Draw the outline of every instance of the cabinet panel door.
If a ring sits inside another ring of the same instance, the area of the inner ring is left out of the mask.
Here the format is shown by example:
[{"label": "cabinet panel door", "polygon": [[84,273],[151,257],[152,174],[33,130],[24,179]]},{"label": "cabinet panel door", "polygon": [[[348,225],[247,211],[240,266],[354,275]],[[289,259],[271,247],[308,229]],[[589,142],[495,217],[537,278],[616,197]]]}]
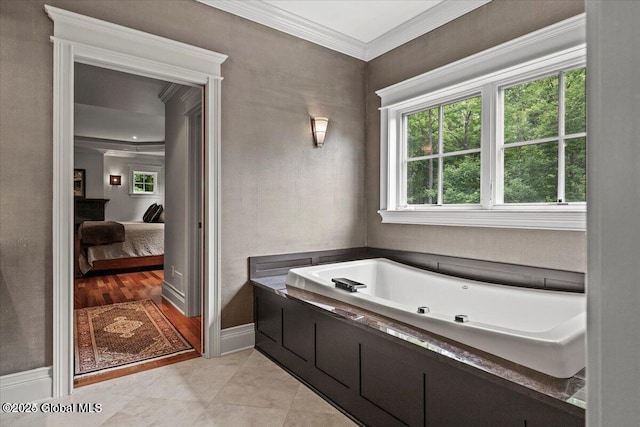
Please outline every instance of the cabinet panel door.
[{"label": "cabinet panel door", "polygon": [[315,340],[315,367],[321,372],[336,382],[349,389],[357,389],[358,382],[359,360],[359,349],[357,331],[344,325],[339,321],[332,319],[327,316],[318,316],[316,321]]},{"label": "cabinet panel door", "polygon": [[389,427],[406,425],[396,418],[360,396],[359,389],[360,359],[359,342],[363,335],[363,331],[325,315],[316,316],[315,365],[311,373],[313,379],[312,384],[334,402],[358,419],[362,424],[372,427]]},{"label": "cabinet panel door", "polygon": [[575,416],[550,406],[543,404],[532,399],[527,399],[523,404],[523,417],[526,421],[525,427],[585,427],[585,419],[581,417]]},{"label": "cabinet panel door", "polygon": [[438,368],[429,372],[426,378],[426,426],[443,426],[470,427],[524,427],[524,421],[521,412],[520,400],[515,396],[515,392],[509,391],[473,375],[441,363]]},{"label": "cabinet panel door", "polygon": [[284,301],[282,313],[282,346],[289,351],[297,356],[305,362],[311,361],[313,355],[314,335],[314,325],[311,312],[305,307],[300,304],[289,301]]},{"label": "cabinet panel door", "polygon": [[280,334],[281,328],[281,298],[266,291],[256,288],[254,301],[255,305],[255,319],[257,332],[258,331],[269,339],[275,342],[280,342],[281,338]]},{"label": "cabinet panel door", "polygon": [[415,366],[409,365],[391,356],[387,353],[378,351],[366,345],[361,345],[360,352],[360,371],[361,375],[360,382],[361,386],[360,395],[367,400],[392,416],[405,425],[412,426],[424,426],[424,381],[422,372]]}]

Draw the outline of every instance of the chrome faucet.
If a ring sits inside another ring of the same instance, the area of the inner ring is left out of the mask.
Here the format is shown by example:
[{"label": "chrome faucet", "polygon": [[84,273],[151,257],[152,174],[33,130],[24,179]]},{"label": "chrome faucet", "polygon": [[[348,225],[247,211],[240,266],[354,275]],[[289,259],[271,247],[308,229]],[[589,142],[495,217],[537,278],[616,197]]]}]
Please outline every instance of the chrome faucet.
[{"label": "chrome faucet", "polygon": [[331,280],[335,283],[335,287],[352,292],[357,292],[358,289],[364,288],[368,287],[366,285],[346,278],[332,278]]}]

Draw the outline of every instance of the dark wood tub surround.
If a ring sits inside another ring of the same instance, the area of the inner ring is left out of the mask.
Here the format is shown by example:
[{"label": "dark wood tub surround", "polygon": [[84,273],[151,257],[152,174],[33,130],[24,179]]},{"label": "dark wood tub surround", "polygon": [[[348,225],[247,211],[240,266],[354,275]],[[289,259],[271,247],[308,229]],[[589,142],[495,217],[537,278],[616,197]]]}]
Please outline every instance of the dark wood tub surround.
[{"label": "dark wood tub surround", "polygon": [[371,258],[384,258],[422,269],[469,279],[513,286],[584,293],[585,287],[585,273],[526,266],[504,263],[424,253],[365,247],[357,248],[312,252],[284,254],[255,257],[249,258],[249,278],[255,278],[286,275],[289,269],[299,267]]},{"label": "dark wood tub surround", "polygon": [[[250,276],[254,286],[254,311],[256,330],[256,348],[279,364],[360,423],[372,426],[414,425],[425,426],[550,426],[567,427],[584,425],[586,401],[584,371],[569,379],[557,379],[451,340],[330,298],[285,285],[287,259],[294,259],[299,267],[303,258],[319,260],[326,256],[333,258],[330,262],[383,256],[376,249],[360,248],[354,251],[326,252],[250,258]],[[534,273],[531,281],[542,284],[539,273],[552,277],[576,291],[580,288],[580,273],[527,268],[521,276]],[[434,258],[413,253],[395,253],[396,257],[384,256],[396,260],[411,258],[420,262]],[[446,257],[440,263],[448,265],[470,261]],[[507,277],[518,277],[517,266],[510,266]],[[481,274],[497,268],[495,263],[489,263]]]}]

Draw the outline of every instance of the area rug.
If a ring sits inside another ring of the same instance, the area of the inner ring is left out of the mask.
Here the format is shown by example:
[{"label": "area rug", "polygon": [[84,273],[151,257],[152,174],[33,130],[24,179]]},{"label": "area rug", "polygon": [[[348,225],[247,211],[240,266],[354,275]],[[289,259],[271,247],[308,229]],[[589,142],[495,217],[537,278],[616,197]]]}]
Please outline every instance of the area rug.
[{"label": "area rug", "polygon": [[143,361],[151,359],[189,351],[191,347],[151,300],[143,300],[74,310],[75,326],[74,332],[75,352],[75,374],[77,375]]}]

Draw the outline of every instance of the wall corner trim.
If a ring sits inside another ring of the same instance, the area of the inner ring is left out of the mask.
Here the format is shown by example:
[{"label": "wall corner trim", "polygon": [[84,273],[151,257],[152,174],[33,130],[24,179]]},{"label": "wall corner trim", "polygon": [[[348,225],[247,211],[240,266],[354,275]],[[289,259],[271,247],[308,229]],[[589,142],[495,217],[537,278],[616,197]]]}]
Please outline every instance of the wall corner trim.
[{"label": "wall corner trim", "polygon": [[3,402],[16,403],[22,403],[42,401],[53,397],[53,369],[50,365],[49,367],[43,367],[17,373],[0,376],[0,392]]},{"label": "wall corner trim", "polygon": [[221,354],[222,356],[254,347],[255,341],[254,323],[250,323],[221,330]]}]

